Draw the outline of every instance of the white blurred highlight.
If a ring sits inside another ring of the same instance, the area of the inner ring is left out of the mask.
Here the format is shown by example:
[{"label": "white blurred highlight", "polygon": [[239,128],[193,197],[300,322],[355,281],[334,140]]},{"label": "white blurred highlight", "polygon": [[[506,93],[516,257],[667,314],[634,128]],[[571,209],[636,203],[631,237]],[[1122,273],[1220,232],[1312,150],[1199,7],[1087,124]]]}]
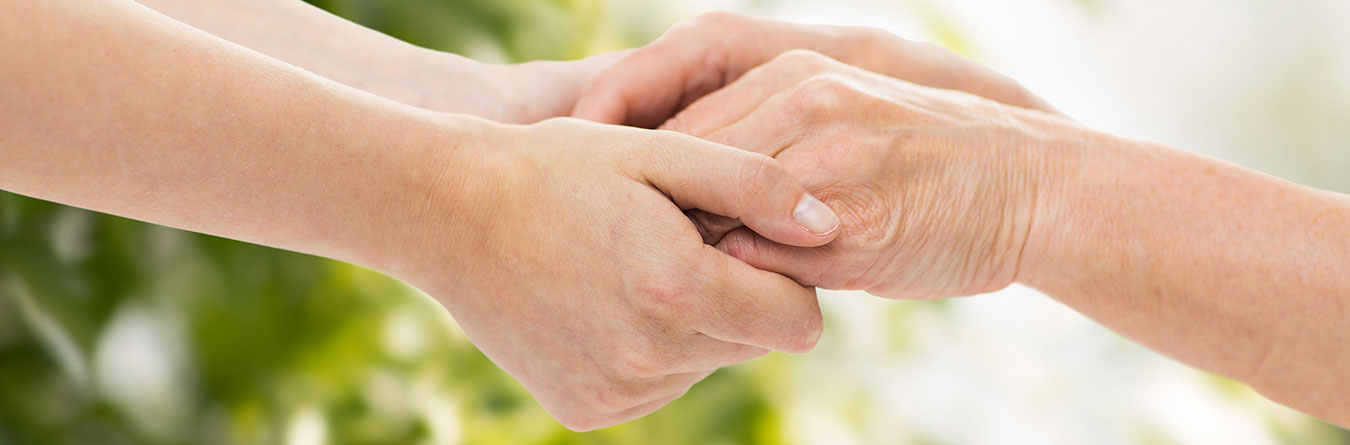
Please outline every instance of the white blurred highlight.
[{"label": "white blurred highlight", "polygon": [[161,315],[136,305],[127,305],[118,311],[103,332],[95,349],[93,362],[95,382],[102,396],[128,416],[131,422],[150,436],[163,439],[170,438],[179,433],[172,428],[186,424],[192,406],[187,398],[193,393],[184,365],[184,349],[179,339],[182,334]]}]

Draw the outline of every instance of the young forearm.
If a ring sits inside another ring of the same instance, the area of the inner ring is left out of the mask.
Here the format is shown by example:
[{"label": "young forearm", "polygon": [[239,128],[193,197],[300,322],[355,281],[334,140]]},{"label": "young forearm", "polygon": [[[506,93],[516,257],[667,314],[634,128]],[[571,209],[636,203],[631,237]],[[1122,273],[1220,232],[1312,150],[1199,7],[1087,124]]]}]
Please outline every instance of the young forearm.
[{"label": "young forearm", "polygon": [[1051,196],[1039,226],[1047,229],[1028,245],[1043,251],[1029,256],[1045,261],[1029,266],[1025,281],[1124,335],[1180,360],[1243,381],[1276,400],[1341,425],[1350,425],[1350,396],[1344,371],[1350,368],[1350,200],[1342,195],[1314,190],[1222,162],[1150,144],[1100,137],[1098,146],[1054,154],[1072,160],[1064,164],[1061,194]]},{"label": "young forearm", "polygon": [[[331,82],[175,22],[133,3],[115,0],[74,0],[58,2],[3,2],[0,18],[0,56],[6,61],[0,77],[8,92],[0,98],[0,189],[151,222],[283,248],[365,263],[378,261],[377,227],[388,214],[410,206],[406,192],[441,167],[433,162],[454,151],[455,136],[436,134],[436,117]],[[440,137],[443,147],[424,143]]]},{"label": "young forearm", "polygon": [[143,4],[173,18],[222,38],[344,84],[406,104],[441,111],[475,115],[497,120],[509,120],[503,78],[512,75],[505,67],[481,63],[452,54],[421,48],[333,15],[300,0],[137,0]]},{"label": "young forearm", "polygon": [[164,14],[222,38],[344,84],[409,105],[437,111],[467,114],[502,122],[529,123],[565,114],[570,110],[583,83],[592,75],[605,67],[621,54],[602,55],[575,62],[535,62],[511,65],[487,64],[449,53],[418,47],[336,16],[299,0],[137,0]]},{"label": "young forearm", "polygon": [[180,21],[224,39],[304,68],[337,81],[358,80],[382,69],[389,69],[391,62],[401,62],[418,56],[416,47],[333,15],[300,0],[136,0],[144,5]]}]

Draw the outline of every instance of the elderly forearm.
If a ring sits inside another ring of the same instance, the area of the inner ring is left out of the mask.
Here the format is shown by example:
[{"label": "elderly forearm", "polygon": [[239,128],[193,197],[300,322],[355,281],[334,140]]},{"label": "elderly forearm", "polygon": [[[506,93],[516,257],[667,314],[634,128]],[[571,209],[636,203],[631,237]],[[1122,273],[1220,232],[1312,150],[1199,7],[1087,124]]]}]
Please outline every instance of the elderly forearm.
[{"label": "elderly forearm", "polygon": [[1229,164],[1158,146],[1103,137],[1104,144],[1084,150],[1067,150],[1054,154],[1068,160],[1061,171],[1060,195],[1048,198],[1029,249],[1042,249],[1030,254],[1023,280],[1131,338],[1185,362],[1244,381],[1275,400],[1343,426],[1350,426],[1350,392],[1345,371],[1350,368],[1350,197],[1300,186]]},{"label": "elderly forearm", "polygon": [[344,87],[183,25],[127,0],[73,0],[42,2],[0,1],[0,84],[6,85],[0,108],[0,189],[184,229],[370,264],[387,231],[376,230],[390,214],[411,206],[409,188],[446,167],[439,162],[461,141],[435,130],[448,119]]}]

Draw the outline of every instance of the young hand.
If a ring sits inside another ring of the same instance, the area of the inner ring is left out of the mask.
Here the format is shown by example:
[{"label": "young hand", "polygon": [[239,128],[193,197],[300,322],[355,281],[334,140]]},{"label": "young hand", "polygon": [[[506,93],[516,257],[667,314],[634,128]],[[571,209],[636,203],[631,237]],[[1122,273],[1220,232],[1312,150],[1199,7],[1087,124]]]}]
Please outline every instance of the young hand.
[{"label": "young hand", "polygon": [[426,201],[397,230],[406,232],[395,259],[379,267],[419,287],[443,302],[476,345],[536,396],[544,408],[570,429],[587,430],[638,418],[672,401],[716,369],[776,350],[799,353],[811,350],[823,327],[814,291],[777,274],[757,270],[705,244],[682,210],[695,208],[738,217],[765,236],[790,245],[817,246],[833,239],[839,221],[832,211],[814,199],[772,158],[673,133],[610,126],[569,119],[556,119],[525,127],[487,125],[475,142],[448,152],[445,174],[428,188]]}]

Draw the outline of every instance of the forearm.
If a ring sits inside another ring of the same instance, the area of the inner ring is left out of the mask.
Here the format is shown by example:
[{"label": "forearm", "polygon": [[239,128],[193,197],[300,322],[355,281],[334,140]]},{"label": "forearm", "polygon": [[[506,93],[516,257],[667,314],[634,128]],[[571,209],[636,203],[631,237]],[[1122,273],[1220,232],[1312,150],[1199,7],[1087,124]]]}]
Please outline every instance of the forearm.
[{"label": "forearm", "polygon": [[1187,363],[1249,383],[1273,399],[1343,426],[1350,425],[1350,392],[1345,375],[1350,366],[1350,198],[1310,189],[1233,165],[1150,144],[1098,136],[1099,145],[1080,150],[1068,149],[1052,154],[1068,161],[1050,175],[1065,178],[1045,200],[1029,250],[1034,263],[1027,266],[1024,281],[1130,338]]},{"label": "forearm", "polygon": [[299,0],[137,0],[173,18],[225,39],[347,85],[407,104],[442,111],[476,115],[498,120],[506,119],[505,92],[502,77],[508,75],[505,67],[481,63],[452,54],[424,49],[343,19]]},{"label": "forearm", "polygon": [[[394,213],[415,207],[423,192],[411,192],[447,166],[439,164],[459,143],[452,134],[436,134],[438,117],[341,86],[182,25],[131,2],[114,0],[72,0],[57,2],[6,1],[0,4],[0,82],[8,90],[0,99],[0,189],[179,228],[368,264],[380,262],[380,227]],[[444,145],[428,144],[440,137]]]},{"label": "forearm", "polygon": [[615,53],[572,62],[539,61],[512,65],[487,64],[448,53],[418,47],[328,13],[300,0],[138,0],[144,4],[176,19],[225,39],[347,85],[409,105],[437,111],[468,114],[507,123],[528,123],[568,114],[583,83],[621,54]]}]

